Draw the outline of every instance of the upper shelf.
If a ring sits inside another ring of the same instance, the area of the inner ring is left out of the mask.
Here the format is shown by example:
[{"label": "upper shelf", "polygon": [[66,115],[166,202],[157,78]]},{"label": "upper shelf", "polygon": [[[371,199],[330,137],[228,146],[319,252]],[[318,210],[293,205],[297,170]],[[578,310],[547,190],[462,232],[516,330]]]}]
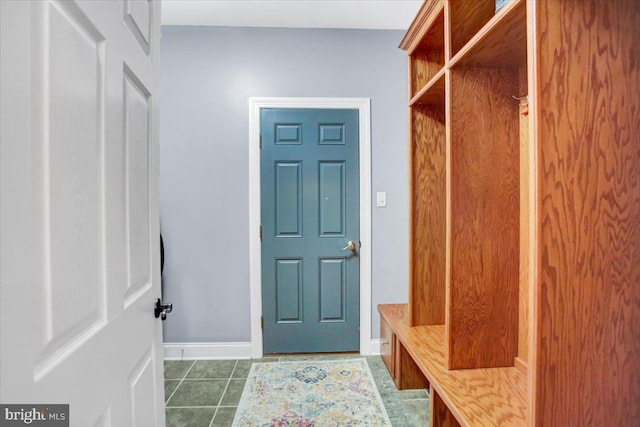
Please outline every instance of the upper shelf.
[{"label": "upper shelf", "polygon": [[444,69],[441,69],[422,89],[413,96],[409,103],[410,106],[423,104],[430,105],[444,105],[445,99],[445,74]]},{"label": "upper shelf", "polygon": [[511,0],[506,6],[486,22],[468,42],[457,51],[449,63],[450,67],[462,65],[471,65],[498,68],[518,67],[526,62],[526,0]]}]

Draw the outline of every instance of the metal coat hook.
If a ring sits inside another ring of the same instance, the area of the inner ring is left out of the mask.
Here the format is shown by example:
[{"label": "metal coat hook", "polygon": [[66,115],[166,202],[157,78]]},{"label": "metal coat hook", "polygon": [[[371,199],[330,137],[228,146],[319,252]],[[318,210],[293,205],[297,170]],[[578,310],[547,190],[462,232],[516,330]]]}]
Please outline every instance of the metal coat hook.
[{"label": "metal coat hook", "polygon": [[511,96],[512,98],[519,101],[525,100],[524,105],[522,102],[521,105],[524,106],[528,106],[529,101],[528,97],[529,99],[528,95],[524,95],[519,97],[512,95]]},{"label": "metal coat hook", "polygon": [[519,97],[512,95],[512,98],[519,101],[520,114],[524,116],[528,116],[528,109],[529,99],[528,95],[524,95]]}]

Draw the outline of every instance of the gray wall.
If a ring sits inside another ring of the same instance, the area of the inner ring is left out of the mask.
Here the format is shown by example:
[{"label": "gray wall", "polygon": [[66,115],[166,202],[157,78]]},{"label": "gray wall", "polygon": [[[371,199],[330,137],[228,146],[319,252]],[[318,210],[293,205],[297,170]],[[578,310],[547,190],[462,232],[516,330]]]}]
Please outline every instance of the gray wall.
[{"label": "gray wall", "polygon": [[166,253],[163,283],[165,300],[174,304],[173,312],[164,323],[164,342],[250,342],[248,192],[248,98],[253,96],[274,97],[371,97],[372,115],[372,198],[375,205],[375,191],[388,191],[388,208],[373,208],[372,337],[379,337],[378,302],[407,302],[408,280],[407,244],[408,240],[406,54],[397,47],[403,35],[403,31],[197,27],[166,26],[162,28],[160,146],[161,150],[160,193],[161,228],[165,241]]}]

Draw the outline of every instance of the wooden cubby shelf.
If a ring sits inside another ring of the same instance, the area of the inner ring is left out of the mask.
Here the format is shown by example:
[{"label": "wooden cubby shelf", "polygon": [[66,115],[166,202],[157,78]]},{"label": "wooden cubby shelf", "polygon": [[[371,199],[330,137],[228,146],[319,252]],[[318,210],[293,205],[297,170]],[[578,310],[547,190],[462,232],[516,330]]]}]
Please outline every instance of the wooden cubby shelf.
[{"label": "wooden cubby shelf", "polygon": [[510,0],[500,11],[496,13],[496,4],[495,0],[447,0],[450,21],[450,29],[451,51],[453,57],[475,36],[482,33],[483,27],[491,21],[500,21],[503,16],[507,14],[514,4],[518,2],[525,3],[526,0]]},{"label": "wooden cubby shelf", "polygon": [[640,135],[632,130],[640,129],[640,66],[640,2],[625,0],[510,0],[497,9],[495,0],[426,0],[400,46],[409,57],[409,304],[380,304],[382,357],[399,389],[430,387],[431,427],[492,426],[555,427],[593,425],[637,426],[640,415],[640,271],[636,254],[640,254]]},{"label": "wooden cubby shelf", "polygon": [[435,104],[444,106],[445,96],[445,73],[443,68],[437,73],[436,73],[432,79],[410,100],[409,105],[412,106],[416,104]]},{"label": "wooden cubby shelf", "polygon": [[450,61],[449,66],[464,65],[469,66],[473,65],[500,68],[518,67],[526,63],[526,0],[511,0],[472,37],[457,53]]},{"label": "wooden cubby shelf", "polygon": [[425,34],[420,41],[410,53],[411,81],[411,97],[420,92],[434,77],[444,71],[445,60],[444,39],[444,8],[441,4],[435,11],[435,19],[432,20]]}]

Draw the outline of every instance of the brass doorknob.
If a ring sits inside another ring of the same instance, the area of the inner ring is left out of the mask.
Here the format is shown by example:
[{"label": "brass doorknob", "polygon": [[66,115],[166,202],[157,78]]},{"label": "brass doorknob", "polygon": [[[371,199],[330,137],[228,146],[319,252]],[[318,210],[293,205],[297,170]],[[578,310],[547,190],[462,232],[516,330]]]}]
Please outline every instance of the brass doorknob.
[{"label": "brass doorknob", "polygon": [[341,249],[344,251],[344,250],[348,250],[355,251],[356,247],[356,243],[353,241],[348,241],[347,246]]}]

